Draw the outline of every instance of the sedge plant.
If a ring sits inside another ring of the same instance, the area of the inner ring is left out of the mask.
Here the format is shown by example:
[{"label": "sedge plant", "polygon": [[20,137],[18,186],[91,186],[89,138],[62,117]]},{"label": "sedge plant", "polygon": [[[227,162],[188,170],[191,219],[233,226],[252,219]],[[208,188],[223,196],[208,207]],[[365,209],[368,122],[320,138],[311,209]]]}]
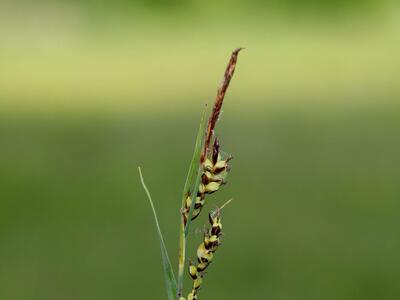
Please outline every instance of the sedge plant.
[{"label": "sedge plant", "polygon": [[[206,116],[206,109],[203,113],[196,140],[195,147],[183,191],[182,204],[180,211],[179,248],[178,275],[175,276],[160,227],[154,204],[149,191],[145,184],[140,167],[139,171],[141,182],[148,198],[152,209],[160,242],[165,285],[168,300],[193,300],[198,299],[199,290],[202,286],[205,272],[213,260],[214,254],[221,244],[222,227],[221,210],[230,200],[220,207],[211,210],[208,214],[209,225],[204,231],[202,240],[197,249],[195,262],[188,261],[186,253],[186,247],[189,236],[189,228],[192,222],[196,220],[203,210],[207,201],[207,196],[217,192],[226,182],[227,175],[230,170],[230,161],[232,157],[224,154],[221,149],[220,141],[215,134],[216,125],[219,119],[225,95],[235,71],[238,55],[242,48],[238,48],[233,51],[224,74],[223,79],[218,89],[214,104],[208,118]],[[183,283],[186,271],[191,279],[191,286],[185,295]]]}]

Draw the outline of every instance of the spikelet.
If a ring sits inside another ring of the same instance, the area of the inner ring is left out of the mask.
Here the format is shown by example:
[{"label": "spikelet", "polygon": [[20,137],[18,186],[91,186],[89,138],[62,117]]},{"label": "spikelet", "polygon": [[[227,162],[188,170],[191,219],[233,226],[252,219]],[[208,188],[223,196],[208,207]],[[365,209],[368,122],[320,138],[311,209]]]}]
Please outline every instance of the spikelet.
[{"label": "spikelet", "polygon": [[205,273],[204,273],[207,268],[211,263],[213,259],[214,254],[220,245],[220,238],[222,234],[222,226],[220,216],[220,209],[218,209],[209,214],[209,220],[211,227],[204,233],[203,242],[198,246],[197,253],[197,260],[198,262],[196,266],[192,263],[189,263],[189,274],[193,281],[192,287],[192,291],[188,295],[187,299],[192,300],[197,299],[198,291],[201,287]]},{"label": "spikelet", "polygon": [[[219,140],[215,138],[213,146],[212,153],[211,157],[204,160],[201,165],[202,171],[201,181],[199,187],[195,200],[194,209],[192,215],[192,220],[196,219],[199,215],[201,211],[205,204],[205,198],[207,194],[211,194],[219,190],[222,185],[226,183],[225,179],[229,170],[229,166],[228,164],[232,157],[229,157],[223,160],[220,150]],[[191,195],[188,195],[185,202],[185,207],[183,211],[184,219],[185,224],[186,224],[191,206],[192,202],[192,198]]]}]

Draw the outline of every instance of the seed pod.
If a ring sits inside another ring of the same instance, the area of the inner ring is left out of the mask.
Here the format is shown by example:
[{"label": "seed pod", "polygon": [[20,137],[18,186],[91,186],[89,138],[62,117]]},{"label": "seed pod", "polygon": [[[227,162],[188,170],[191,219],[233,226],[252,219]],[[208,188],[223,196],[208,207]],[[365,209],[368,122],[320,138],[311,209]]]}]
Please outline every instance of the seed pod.
[{"label": "seed pod", "polygon": [[220,221],[220,218],[218,214],[215,217],[211,212],[209,215],[209,221],[212,226],[212,227],[211,231],[212,235],[217,235],[218,237],[221,233],[222,229],[222,225]]},{"label": "seed pod", "polygon": [[186,199],[185,205],[187,206],[185,207],[191,207],[192,199],[189,195]]},{"label": "seed pod", "polygon": [[211,160],[207,159],[206,159],[203,164],[203,168],[205,171],[209,171],[213,170],[214,165]]},{"label": "seed pod", "polygon": [[220,160],[214,165],[213,169],[213,173],[216,174],[218,174],[225,170],[228,166],[228,161],[226,160]]},{"label": "seed pod", "polygon": [[210,193],[209,194],[213,193],[217,191],[221,185],[221,183],[215,182],[212,182],[208,183],[205,187],[205,189],[206,193]]},{"label": "seed pod", "polygon": [[202,207],[203,205],[204,207],[205,199],[201,197],[196,197],[195,205],[195,209],[198,209]]},{"label": "seed pod", "polygon": [[197,269],[198,272],[204,272],[205,270],[209,265],[209,263],[202,263],[202,262],[198,264]]},{"label": "seed pod", "polygon": [[193,280],[197,279],[198,275],[198,271],[196,266],[191,263],[189,265],[189,273],[191,277]]},{"label": "seed pod", "polygon": [[202,277],[200,275],[198,278],[194,280],[193,284],[193,288],[194,290],[198,290],[200,287],[203,281]]},{"label": "seed pod", "polygon": [[195,292],[191,292],[190,294],[189,292],[188,299],[189,300],[197,300],[197,294]]},{"label": "seed pod", "polygon": [[208,233],[207,233],[204,239],[204,242],[206,249],[211,250],[215,247],[216,244],[218,244],[219,239],[217,235],[211,235]]},{"label": "seed pod", "polygon": [[211,262],[213,258],[213,254],[211,251],[207,250],[205,245],[204,242],[200,244],[197,250],[197,257],[199,262],[202,262],[207,263]]}]

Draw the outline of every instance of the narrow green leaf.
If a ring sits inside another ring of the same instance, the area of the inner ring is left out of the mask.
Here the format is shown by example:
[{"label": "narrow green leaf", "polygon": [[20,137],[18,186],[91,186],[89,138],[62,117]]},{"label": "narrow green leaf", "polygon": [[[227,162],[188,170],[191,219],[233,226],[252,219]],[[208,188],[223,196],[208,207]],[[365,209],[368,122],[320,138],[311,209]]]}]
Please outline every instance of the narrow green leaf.
[{"label": "narrow green leaf", "polygon": [[206,123],[206,108],[205,108],[202,115],[196,140],[193,156],[190,164],[188,173],[187,175],[182,197],[182,208],[185,208],[185,203],[186,197],[190,194],[192,198],[192,204],[190,209],[188,219],[185,227],[182,222],[180,230],[179,257],[178,282],[178,293],[182,293],[183,283],[183,277],[185,265],[186,253],[186,241],[190,223],[191,223],[191,218],[193,211],[195,202],[195,198],[198,191],[200,178],[201,174],[200,164],[200,160],[204,139]]},{"label": "narrow green leaf", "polygon": [[195,203],[195,199],[198,191],[200,179],[202,172],[200,164],[200,159],[204,142],[205,130],[207,122],[206,121],[206,109],[204,109],[200,123],[195,145],[194,151],[188,174],[185,185],[183,195],[183,207],[187,196],[189,192],[192,198],[192,202],[187,223],[185,229],[185,235],[187,235]]},{"label": "narrow green leaf", "polygon": [[149,191],[145,184],[143,176],[140,167],[138,167],[139,172],[142,185],[145,191],[151,206],[155,221],[160,242],[163,268],[165,284],[166,287],[168,300],[176,300],[177,289],[176,282],[171,263],[168,254],[164,240],[159,223],[155,208]]},{"label": "narrow green leaf", "polygon": [[198,181],[196,181],[197,175],[199,171],[200,164],[199,163],[202,149],[204,141],[206,122],[206,113],[207,109],[205,108],[202,115],[197,135],[193,154],[192,159],[190,163],[189,170],[186,178],[185,185],[183,191],[183,205],[184,207],[187,195]]}]

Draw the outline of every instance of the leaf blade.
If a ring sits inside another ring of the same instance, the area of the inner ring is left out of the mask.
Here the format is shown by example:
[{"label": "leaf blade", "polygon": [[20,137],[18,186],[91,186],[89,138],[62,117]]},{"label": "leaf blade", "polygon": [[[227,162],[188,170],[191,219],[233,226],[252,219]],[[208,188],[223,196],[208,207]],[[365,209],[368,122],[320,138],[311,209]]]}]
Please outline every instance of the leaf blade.
[{"label": "leaf blade", "polygon": [[205,132],[206,124],[206,113],[207,109],[205,108],[202,114],[198,131],[197,135],[193,154],[186,179],[185,184],[183,191],[183,207],[185,203],[186,196],[196,182],[196,176],[199,170],[200,165],[199,164],[201,153],[202,148],[204,141]]},{"label": "leaf blade", "polygon": [[185,201],[188,193],[190,193],[192,198],[191,207],[189,213],[188,218],[185,229],[185,235],[187,235],[190,224],[193,211],[195,203],[195,199],[198,191],[201,174],[200,157],[201,159],[202,150],[204,142],[206,125],[206,109],[204,109],[201,119],[196,139],[194,151],[189,170],[188,175],[187,181],[185,185],[183,196],[183,206],[184,208]]},{"label": "leaf blade", "polygon": [[153,214],[155,222],[160,243],[162,260],[164,277],[168,300],[176,300],[177,289],[176,282],[172,266],[169,257],[163,236],[161,230],[153,201],[149,191],[145,184],[142,172],[140,167],[138,167],[140,177],[142,186],[145,191],[152,209]]},{"label": "leaf blade", "polygon": [[182,197],[182,210],[185,206],[186,198],[190,193],[192,199],[192,203],[190,208],[186,225],[184,225],[182,219],[180,230],[179,255],[178,278],[178,294],[181,294],[183,286],[183,278],[185,263],[187,235],[191,221],[191,217],[193,212],[195,201],[196,195],[198,191],[200,178],[201,174],[200,165],[200,160],[202,149],[204,142],[206,123],[206,115],[207,109],[205,108],[202,115],[197,135],[193,154],[186,179]]}]

